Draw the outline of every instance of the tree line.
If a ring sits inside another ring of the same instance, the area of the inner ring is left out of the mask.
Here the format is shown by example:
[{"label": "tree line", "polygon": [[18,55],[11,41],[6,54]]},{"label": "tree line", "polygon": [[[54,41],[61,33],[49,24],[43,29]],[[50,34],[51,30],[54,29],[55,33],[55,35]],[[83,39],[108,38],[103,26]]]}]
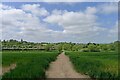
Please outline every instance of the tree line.
[{"label": "tree line", "polygon": [[105,44],[100,43],[102,44],[94,43],[89,43],[91,42],[84,44],[86,43],[78,43],[66,42],[52,43],[42,42],[40,43],[28,42],[21,39],[21,41],[16,41],[18,40],[9,39],[11,40],[2,40],[2,41],[0,40],[2,50],[24,50],[29,49],[27,50],[32,49],[42,50],[49,51],[55,50],[60,51],[64,50],[67,51],[74,51],[89,52],[100,52],[104,51],[102,52],[107,51],[116,51],[118,50],[118,46],[120,43],[120,41],[116,41],[112,43],[105,43],[107,44],[103,43]]}]

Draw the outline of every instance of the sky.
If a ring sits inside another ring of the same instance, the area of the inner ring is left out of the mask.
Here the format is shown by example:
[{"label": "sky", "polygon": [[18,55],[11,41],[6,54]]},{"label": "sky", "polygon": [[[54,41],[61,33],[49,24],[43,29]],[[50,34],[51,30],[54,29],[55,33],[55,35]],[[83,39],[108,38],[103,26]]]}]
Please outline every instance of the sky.
[{"label": "sky", "polygon": [[0,31],[2,34],[2,41],[3,39],[7,40],[12,39],[21,40],[21,39],[32,42],[68,42],[85,43],[89,42],[104,43],[114,42],[114,41],[118,40],[118,3],[116,2],[5,2],[1,4],[0,5],[0,18],[2,18],[2,29],[0,29]]}]

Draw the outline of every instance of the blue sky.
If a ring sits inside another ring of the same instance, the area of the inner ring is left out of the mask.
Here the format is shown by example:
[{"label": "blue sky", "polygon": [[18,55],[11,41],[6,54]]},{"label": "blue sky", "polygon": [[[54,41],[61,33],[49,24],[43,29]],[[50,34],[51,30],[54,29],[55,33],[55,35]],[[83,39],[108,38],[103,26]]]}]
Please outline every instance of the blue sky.
[{"label": "blue sky", "polygon": [[[74,3],[76,2],[67,3],[69,2],[63,3],[59,3],[61,2],[56,3],[40,2],[10,2],[6,3],[3,3],[3,23],[6,23],[4,24],[3,25],[3,39],[9,39],[11,38],[19,40],[22,38],[25,40],[29,41],[40,42],[44,41],[49,42],[59,42],[63,41],[70,42],[92,42],[103,43],[112,42],[116,40],[117,40],[117,24],[118,20],[117,3],[101,2],[80,2]],[[31,21],[32,19],[34,20],[33,23],[29,20],[29,16],[32,16],[30,17]],[[16,18],[10,21],[9,20],[10,18],[14,17]],[[8,20],[11,25],[5,24],[7,23]],[[8,16],[9,17],[4,16],[4,14]],[[16,21],[16,25],[14,22],[12,21]],[[8,32],[7,31],[7,30],[12,30]],[[27,22],[31,22],[32,23],[27,23]],[[17,23],[19,24],[21,25],[17,25]],[[26,16],[26,18],[23,17]],[[36,26],[31,26],[34,25]],[[78,14],[78,18],[77,16]],[[5,29],[4,27],[5,25]]]},{"label": "blue sky", "polygon": [[[51,2],[48,3],[44,2],[39,2],[40,5],[50,12],[54,10],[54,9],[63,10],[74,11],[75,12],[79,11],[83,11],[87,8],[86,7],[90,6],[88,7],[97,7],[99,5],[105,4],[108,2],[73,2],[69,3],[65,2],[57,3],[53,2],[49,3]],[[115,21],[119,20],[117,19],[118,17],[117,13],[107,14],[101,14],[97,13],[99,14],[95,14],[99,16],[98,21],[103,24],[104,24],[103,27],[113,27],[111,26],[115,25]],[[2,3],[10,6],[14,6],[14,7],[19,9],[21,6],[21,5],[26,4],[38,4],[38,2],[7,2],[9,3],[5,2],[7,3]],[[117,4],[117,2],[113,2],[116,4]]]}]

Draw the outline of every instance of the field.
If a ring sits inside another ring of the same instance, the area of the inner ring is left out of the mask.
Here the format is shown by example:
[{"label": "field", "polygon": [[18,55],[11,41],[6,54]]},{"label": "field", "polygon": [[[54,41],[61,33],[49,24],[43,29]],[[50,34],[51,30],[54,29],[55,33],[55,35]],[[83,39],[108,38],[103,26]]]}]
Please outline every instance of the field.
[{"label": "field", "polygon": [[[19,78],[26,79],[30,79],[35,80],[33,79],[43,78],[41,79],[47,78],[45,73],[49,66],[50,62],[55,61],[57,56],[59,55],[58,51],[47,51],[31,50],[27,51],[25,50],[23,51],[3,51],[2,54],[2,67],[10,66],[12,64],[16,64],[16,68],[7,73],[4,74],[2,79],[5,80],[6,80],[6,78],[12,79],[11,78],[13,79],[11,80],[15,79],[15,80]],[[71,62],[73,63],[75,70],[81,74],[85,74],[90,76],[91,78],[95,78],[99,79],[104,78],[111,78],[112,80],[118,78],[118,54],[115,52],[89,52],[67,51],[64,53],[68,56],[69,56]],[[60,61],[62,58],[62,64],[64,63],[63,59],[65,59],[65,57],[60,57]],[[64,66],[63,73],[65,69],[65,67]],[[63,68],[64,64],[62,67]],[[58,65],[60,65],[59,63]],[[61,69],[60,70],[61,72]]]},{"label": "field", "polygon": [[16,63],[17,67],[8,73],[7,73],[3,75],[3,79],[10,78],[26,78],[31,79],[29,78],[33,79],[38,78],[43,78],[47,77],[45,75],[45,71],[49,66],[49,64],[50,62],[55,60],[58,54],[58,52],[53,52],[37,51],[21,51],[23,52],[19,51],[3,51],[2,58],[2,66],[4,67],[9,66],[9,65],[14,63],[15,65]]},{"label": "field", "polygon": [[93,78],[99,78],[97,79],[102,78],[110,78],[108,79],[112,78],[110,79],[117,78],[118,76],[118,54],[114,52],[67,52],[66,55],[68,55],[70,59],[74,66],[74,67],[76,70],[77,71],[81,73],[86,74]]}]

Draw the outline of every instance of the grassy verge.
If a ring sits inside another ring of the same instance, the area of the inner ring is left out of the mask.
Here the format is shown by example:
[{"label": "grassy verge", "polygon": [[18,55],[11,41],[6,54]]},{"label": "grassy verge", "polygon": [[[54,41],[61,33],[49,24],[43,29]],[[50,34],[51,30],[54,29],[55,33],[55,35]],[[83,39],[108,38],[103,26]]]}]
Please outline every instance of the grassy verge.
[{"label": "grassy verge", "polygon": [[107,78],[111,79],[109,78],[113,79],[114,77],[114,79],[118,78],[118,54],[114,52],[67,52],[66,55],[68,55],[74,66],[77,71],[81,73],[81,72],[88,75],[93,78],[99,78],[97,79],[103,78]]}]

